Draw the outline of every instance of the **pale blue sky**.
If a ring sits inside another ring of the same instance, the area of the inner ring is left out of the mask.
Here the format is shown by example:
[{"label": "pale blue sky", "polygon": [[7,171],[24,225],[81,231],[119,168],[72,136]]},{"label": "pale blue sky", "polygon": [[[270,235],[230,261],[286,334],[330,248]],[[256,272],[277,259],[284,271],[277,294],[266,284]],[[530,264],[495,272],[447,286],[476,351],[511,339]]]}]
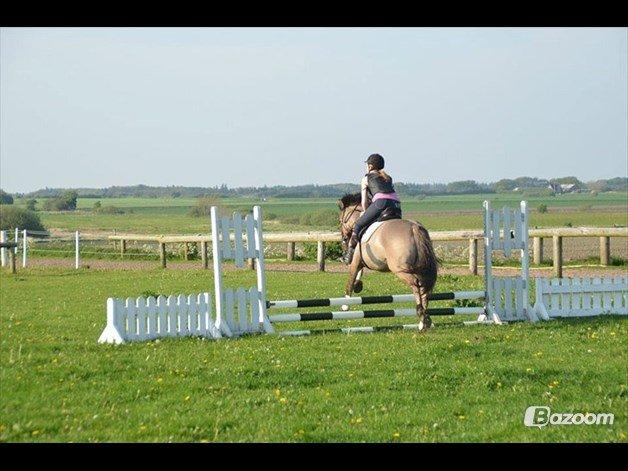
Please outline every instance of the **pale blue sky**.
[{"label": "pale blue sky", "polygon": [[131,184],[209,186],[290,185],[309,183],[359,182],[366,156],[377,151],[387,159],[387,168],[397,181],[426,183],[471,179],[484,182],[526,175],[544,178],[573,175],[585,180],[626,176],[628,163],[627,28],[56,28],[4,28],[0,30],[0,186],[7,191],[29,191],[45,187],[100,187]]}]

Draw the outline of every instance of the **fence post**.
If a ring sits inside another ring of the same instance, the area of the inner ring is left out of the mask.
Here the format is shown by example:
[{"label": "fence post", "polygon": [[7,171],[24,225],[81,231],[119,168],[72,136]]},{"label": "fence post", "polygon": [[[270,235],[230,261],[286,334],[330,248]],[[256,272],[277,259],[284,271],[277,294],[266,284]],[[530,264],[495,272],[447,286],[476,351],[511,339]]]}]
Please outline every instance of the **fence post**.
[{"label": "fence post", "polygon": [[533,264],[539,265],[543,263],[543,238],[539,237],[533,237]]},{"label": "fence post", "polygon": [[322,241],[318,241],[317,244],[317,259],[318,271],[325,271],[325,243]]},{"label": "fence post", "polygon": [[23,242],[22,257],[22,267],[25,268],[27,264],[27,231],[25,228],[23,231],[22,242]]},{"label": "fence post", "polygon": [[600,236],[600,264],[604,266],[609,266],[611,261],[610,252],[610,236]]},{"label": "fence post", "polygon": [[[10,249],[6,249],[4,247],[0,248],[0,263],[3,268],[7,265],[7,250],[11,250]],[[4,231],[0,231],[0,242],[4,243],[7,242],[7,230],[2,230]]]},{"label": "fence post", "polygon": [[553,238],[553,260],[554,276],[558,278],[562,278],[562,267],[563,263],[562,244],[562,236],[554,235]]},{"label": "fence post", "polygon": [[[125,239],[121,239],[120,242],[120,252],[121,258],[123,258],[126,251],[126,241]],[[115,241],[114,242],[115,244]]]},{"label": "fence post", "polygon": [[18,250],[19,240],[19,236],[20,232],[18,228],[16,226],[15,231],[15,243],[17,244],[14,249],[14,254],[16,254],[17,256]]},{"label": "fence post", "polygon": [[80,265],[80,254],[79,235],[79,231],[75,231],[75,269],[79,269]]},{"label": "fence post", "polygon": [[10,260],[11,272],[12,274],[16,274],[16,259],[17,255],[15,251],[9,250],[9,256]]},{"label": "fence post", "polygon": [[159,242],[159,250],[161,265],[162,268],[166,268],[166,252],[165,243],[163,242]]},{"label": "fence post", "polygon": [[203,269],[208,269],[208,258],[207,241],[201,241],[201,256]]},{"label": "fence post", "polygon": [[470,272],[474,275],[478,275],[478,240],[472,237],[469,241],[469,268]]},{"label": "fence post", "polygon": [[287,245],[287,260],[290,261],[294,261],[295,257],[295,242],[288,242]]}]

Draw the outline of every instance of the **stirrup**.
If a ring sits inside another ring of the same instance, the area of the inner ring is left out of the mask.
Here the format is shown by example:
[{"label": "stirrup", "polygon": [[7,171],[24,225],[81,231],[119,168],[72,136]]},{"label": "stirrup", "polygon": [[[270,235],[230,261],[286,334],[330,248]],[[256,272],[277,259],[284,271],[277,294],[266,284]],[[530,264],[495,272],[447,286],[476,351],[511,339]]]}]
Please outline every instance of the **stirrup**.
[{"label": "stirrup", "polygon": [[352,261],[354,253],[355,253],[355,247],[351,247],[353,248],[349,248],[345,254],[343,255],[342,260],[346,265],[350,265]]}]

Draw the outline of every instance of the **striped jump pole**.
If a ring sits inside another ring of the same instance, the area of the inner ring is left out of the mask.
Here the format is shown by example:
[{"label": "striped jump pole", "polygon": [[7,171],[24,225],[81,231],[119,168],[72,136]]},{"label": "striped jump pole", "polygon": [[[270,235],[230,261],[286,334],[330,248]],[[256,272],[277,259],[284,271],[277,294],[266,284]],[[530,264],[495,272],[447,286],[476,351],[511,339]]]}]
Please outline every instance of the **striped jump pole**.
[{"label": "striped jump pole", "polygon": [[[417,315],[415,307],[408,309],[397,309],[383,310],[361,311],[338,311],[324,312],[278,314],[269,316],[270,323],[309,321],[336,320],[358,319],[373,318],[406,317],[413,317]],[[464,314],[471,315],[469,314],[479,315],[484,313],[484,307],[456,307],[452,308],[428,308],[426,313],[431,316]]]},{"label": "striped jump pole", "polygon": [[[357,305],[392,303],[415,302],[414,294],[402,294],[400,295],[370,296],[360,297],[347,297],[292,300],[268,301],[267,308],[291,308],[314,307]],[[485,291],[459,291],[455,292],[433,293],[429,295],[428,299],[432,301],[471,299],[483,299],[485,295]]]}]

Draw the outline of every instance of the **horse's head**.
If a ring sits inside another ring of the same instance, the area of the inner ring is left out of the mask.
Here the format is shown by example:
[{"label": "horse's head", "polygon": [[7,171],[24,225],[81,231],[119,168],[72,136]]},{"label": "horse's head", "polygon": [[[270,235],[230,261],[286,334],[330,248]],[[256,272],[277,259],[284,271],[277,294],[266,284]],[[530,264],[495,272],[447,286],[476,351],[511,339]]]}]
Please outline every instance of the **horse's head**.
[{"label": "horse's head", "polygon": [[359,192],[354,194],[345,194],[342,198],[338,200],[338,204],[340,211],[339,218],[341,235],[342,237],[342,246],[343,250],[347,249],[348,242],[356,222],[363,210],[361,203],[361,196]]}]

